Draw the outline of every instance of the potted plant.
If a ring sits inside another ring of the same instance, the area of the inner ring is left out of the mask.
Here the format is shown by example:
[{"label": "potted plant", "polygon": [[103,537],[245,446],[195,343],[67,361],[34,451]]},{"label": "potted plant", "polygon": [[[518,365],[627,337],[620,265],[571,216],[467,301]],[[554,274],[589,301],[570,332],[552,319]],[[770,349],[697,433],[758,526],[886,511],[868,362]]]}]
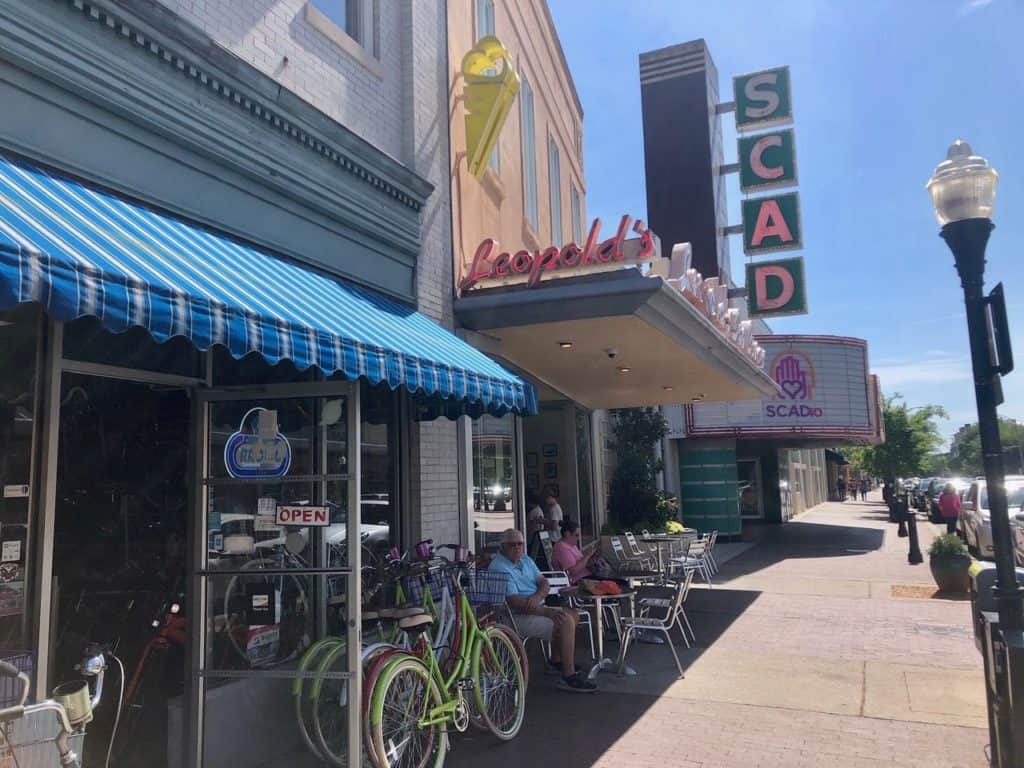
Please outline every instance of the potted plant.
[{"label": "potted plant", "polygon": [[968,571],[972,561],[962,540],[956,534],[946,534],[936,537],[929,548],[929,563],[932,575],[940,592],[968,592],[970,584]]}]

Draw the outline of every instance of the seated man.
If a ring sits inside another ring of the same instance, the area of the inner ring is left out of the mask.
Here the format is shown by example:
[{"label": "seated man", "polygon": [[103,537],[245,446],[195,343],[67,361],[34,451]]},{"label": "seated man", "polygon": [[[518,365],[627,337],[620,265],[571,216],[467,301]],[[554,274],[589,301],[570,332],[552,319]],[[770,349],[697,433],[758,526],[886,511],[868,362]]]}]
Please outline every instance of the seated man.
[{"label": "seated man", "polygon": [[507,602],[514,614],[517,628],[524,637],[538,637],[550,641],[552,657],[548,662],[552,667],[560,668],[562,675],[560,687],[573,692],[593,692],[597,688],[582,671],[577,671],[574,661],[577,613],[571,609],[546,606],[545,600],[549,592],[549,583],[541,574],[535,563],[524,551],[525,541],[522,533],[514,528],[504,531],[500,552],[490,564],[489,569],[507,573],[509,577]]}]

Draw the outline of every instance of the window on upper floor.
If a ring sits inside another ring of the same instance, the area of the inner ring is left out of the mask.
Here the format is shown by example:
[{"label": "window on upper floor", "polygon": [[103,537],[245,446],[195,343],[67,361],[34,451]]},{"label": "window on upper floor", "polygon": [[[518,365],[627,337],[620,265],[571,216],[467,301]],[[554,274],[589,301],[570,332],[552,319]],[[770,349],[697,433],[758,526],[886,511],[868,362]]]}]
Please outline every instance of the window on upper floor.
[{"label": "window on upper floor", "polygon": [[[476,40],[491,35],[495,35],[495,9],[493,0],[476,0]],[[496,173],[500,171],[499,150],[499,144],[496,142],[489,159],[489,167]],[[494,74],[493,70],[488,70],[486,74]]]},{"label": "window on upper floor", "polygon": [[560,163],[559,151],[554,138],[549,138],[549,177],[551,220],[551,240],[552,244],[559,247],[564,244],[564,236],[562,226]]},{"label": "window on upper floor", "polygon": [[571,184],[571,213],[572,241],[579,245],[582,241],[583,236],[581,199],[575,184]]},{"label": "window on upper floor", "polygon": [[537,233],[539,228],[538,221],[535,128],[534,99],[531,86],[525,74],[521,73],[520,107],[521,115],[524,212],[524,214],[532,230]]},{"label": "window on upper floor", "polygon": [[[375,57],[379,56],[376,30],[378,6],[379,0],[308,0],[305,16],[310,25],[337,44],[353,53],[361,49]],[[352,42],[357,44],[356,48],[351,47]]]}]

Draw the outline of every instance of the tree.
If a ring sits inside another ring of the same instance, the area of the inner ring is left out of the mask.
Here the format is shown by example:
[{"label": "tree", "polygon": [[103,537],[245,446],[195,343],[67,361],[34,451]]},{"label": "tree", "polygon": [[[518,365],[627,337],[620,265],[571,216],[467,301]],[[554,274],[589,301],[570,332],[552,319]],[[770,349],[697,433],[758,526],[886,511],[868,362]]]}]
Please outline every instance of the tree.
[{"label": "tree", "polygon": [[[978,423],[963,425],[953,437],[949,453],[951,470],[969,477],[984,475]],[[1001,440],[1005,453],[1005,464],[1008,472],[1021,471],[1024,457],[1024,425],[1012,419],[999,418],[999,429]]]},{"label": "tree", "polygon": [[948,417],[942,406],[930,405],[909,409],[898,393],[890,397],[883,397],[883,421],[886,441],[881,445],[854,448],[848,451],[853,466],[873,476],[892,480],[898,477],[916,476],[924,472],[930,456],[942,442],[935,419]]},{"label": "tree", "polygon": [[617,459],[617,465],[610,484],[610,515],[613,527],[623,530],[647,529],[661,530],[667,521],[668,507],[660,501],[656,480],[657,473],[663,469],[663,462],[656,457],[655,446],[667,435],[668,423],[656,408],[645,407],[618,410],[616,414],[613,429],[613,441]]}]

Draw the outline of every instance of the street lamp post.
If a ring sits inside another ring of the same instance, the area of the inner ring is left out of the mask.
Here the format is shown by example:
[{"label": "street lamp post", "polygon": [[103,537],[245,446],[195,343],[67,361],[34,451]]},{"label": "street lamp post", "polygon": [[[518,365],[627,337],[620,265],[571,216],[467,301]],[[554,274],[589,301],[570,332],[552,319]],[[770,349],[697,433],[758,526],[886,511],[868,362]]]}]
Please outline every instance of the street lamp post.
[{"label": "street lamp post", "polygon": [[[986,244],[994,227],[992,219],[998,175],[983,157],[974,155],[966,142],[957,139],[950,147],[945,161],[939,164],[927,185],[941,229],[940,234],[952,251],[964,293],[983,461],[986,479],[996,570],[995,596],[1003,638],[1011,645],[1017,645],[1024,626],[1024,595],[1017,581],[1005,486],[1004,463],[996,408],[1001,401],[1001,390],[989,323],[989,300],[983,294]],[[996,702],[999,717],[1005,718],[1011,734],[1021,712],[1014,709],[1024,709],[1023,698],[1016,702],[1003,700]],[[1024,752],[1019,744],[1010,748],[1011,754],[999,754],[998,765],[1019,765]],[[1015,690],[1013,698],[1018,699],[1020,693]]]}]

